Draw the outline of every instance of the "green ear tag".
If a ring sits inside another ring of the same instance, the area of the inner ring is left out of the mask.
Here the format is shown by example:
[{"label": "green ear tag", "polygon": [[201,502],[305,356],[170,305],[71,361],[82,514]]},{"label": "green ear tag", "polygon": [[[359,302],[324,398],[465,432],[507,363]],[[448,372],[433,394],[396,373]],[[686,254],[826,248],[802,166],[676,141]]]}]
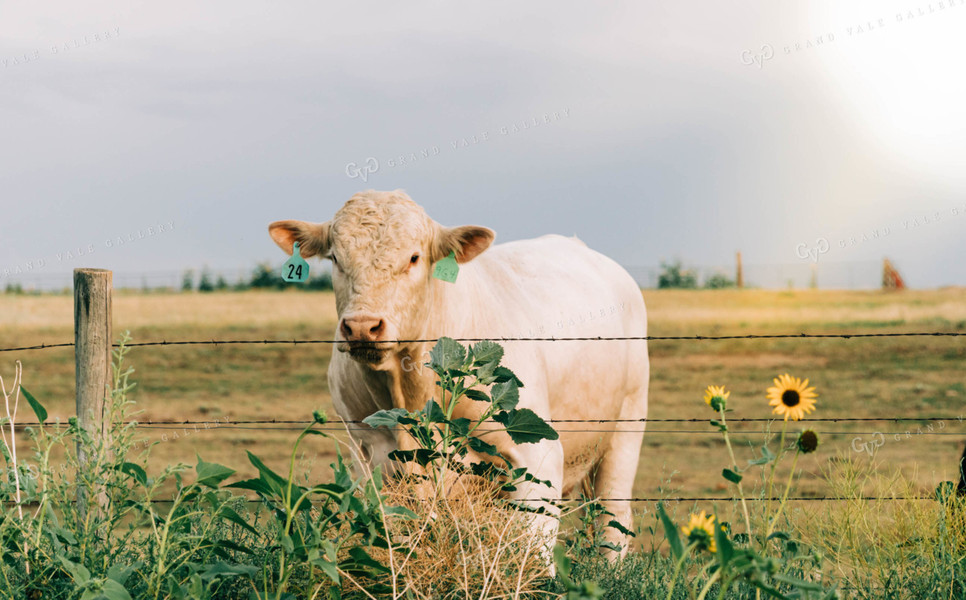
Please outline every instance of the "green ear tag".
[{"label": "green ear tag", "polygon": [[301,258],[299,247],[299,243],[295,242],[293,246],[293,253],[291,258],[284,263],[282,270],[282,278],[287,282],[304,282],[308,279],[309,273],[309,265]]},{"label": "green ear tag", "polygon": [[435,266],[433,272],[433,277],[452,283],[455,283],[459,271],[459,267],[455,258],[455,251],[451,251],[448,256],[438,261]]}]

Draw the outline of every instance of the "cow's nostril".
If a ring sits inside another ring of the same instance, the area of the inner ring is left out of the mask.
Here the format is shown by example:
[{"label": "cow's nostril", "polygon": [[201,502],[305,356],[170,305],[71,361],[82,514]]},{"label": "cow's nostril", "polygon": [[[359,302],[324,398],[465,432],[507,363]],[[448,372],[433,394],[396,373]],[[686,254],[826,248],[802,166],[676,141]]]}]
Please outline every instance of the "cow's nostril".
[{"label": "cow's nostril", "polygon": [[380,319],[376,324],[371,327],[370,333],[377,334],[381,333],[384,327],[384,320]]}]

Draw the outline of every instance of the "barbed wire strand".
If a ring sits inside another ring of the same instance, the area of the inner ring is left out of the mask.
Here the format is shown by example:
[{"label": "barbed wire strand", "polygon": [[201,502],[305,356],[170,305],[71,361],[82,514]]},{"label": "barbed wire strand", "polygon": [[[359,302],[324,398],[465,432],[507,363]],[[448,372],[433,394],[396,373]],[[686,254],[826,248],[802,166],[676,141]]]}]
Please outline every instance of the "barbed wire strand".
[{"label": "barbed wire strand", "polygon": [[[214,420],[158,420],[119,422],[113,422],[114,426],[135,423],[139,426],[212,425],[206,428],[217,428],[229,425],[299,425],[306,426],[314,422],[310,420],[285,420],[269,419],[224,421]],[[808,418],[808,422],[844,423],[849,422],[879,422],[892,423],[917,422],[921,423],[955,421],[962,423],[966,415],[945,417],[853,417],[831,418]],[[598,424],[611,423],[709,423],[709,418],[643,418],[634,419],[545,419],[546,423],[594,423]],[[737,418],[728,420],[728,424],[743,423],[778,422],[778,419],[768,418]],[[15,427],[40,426],[41,422],[16,422]],[[43,426],[62,426],[68,424],[63,421],[48,421],[43,422]],[[363,420],[339,420],[331,423],[364,424]],[[651,429],[647,432],[668,431],[672,430]]]},{"label": "barbed wire strand", "polygon": [[[808,334],[804,333],[792,334],[756,334],[716,336],[712,335],[677,336],[598,336],[576,337],[535,337],[531,338],[515,337],[460,338],[453,338],[458,342],[503,341],[542,341],[547,342],[578,341],[703,341],[749,339],[843,339],[895,337],[965,337],[966,332],[891,332],[887,333]],[[341,340],[194,340],[141,342],[124,344],[127,347],[190,345],[271,344],[338,344]],[[0,352],[39,350],[74,346],[73,342],[8,348],[0,348]],[[368,342],[372,344],[399,343],[422,343],[437,342],[440,338],[428,339],[403,339]],[[364,346],[367,342],[356,342]],[[116,342],[112,347],[120,347]]]},{"label": "barbed wire strand", "polygon": [[[664,502],[668,503],[687,502],[721,501],[726,502],[738,502],[738,498],[724,497],[636,497],[632,498],[597,498],[591,499],[569,498],[537,498],[513,499],[518,502],[551,502],[555,503],[574,502],[586,503],[591,502]],[[830,496],[816,497],[801,496],[784,498],[785,501],[823,502],[831,501],[937,501],[936,496]],[[750,502],[773,501],[782,501],[781,496],[771,498],[746,498],[745,500]],[[150,503],[171,503],[176,500],[151,499]],[[254,503],[261,503],[265,500],[248,498],[245,502]],[[16,501],[2,501],[0,504],[16,505]],[[28,505],[33,504],[26,502],[22,505]]]}]

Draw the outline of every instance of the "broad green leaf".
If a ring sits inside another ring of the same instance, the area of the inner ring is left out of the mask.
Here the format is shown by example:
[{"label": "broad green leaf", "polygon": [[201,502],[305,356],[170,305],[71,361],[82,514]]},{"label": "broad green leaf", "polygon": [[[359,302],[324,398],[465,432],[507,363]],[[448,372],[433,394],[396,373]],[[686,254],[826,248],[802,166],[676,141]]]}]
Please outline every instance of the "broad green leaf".
[{"label": "broad green leaf", "polygon": [[544,439],[555,440],[559,438],[558,433],[532,410],[524,408],[525,409],[514,409],[510,411],[502,411],[493,415],[493,419],[504,426],[508,434],[515,443],[535,443]]},{"label": "broad green leaf", "polygon": [[515,374],[510,369],[501,366],[496,368],[493,372],[497,382],[502,382],[512,380],[516,382],[518,387],[524,387],[523,382],[517,378]]},{"label": "broad green leaf", "polygon": [[204,462],[197,454],[197,460],[196,471],[198,476],[197,483],[213,488],[217,488],[220,483],[235,473],[236,471],[220,464]]},{"label": "broad green leaf", "polygon": [[463,437],[467,435],[469,431],[469,428],[472,422],[467,418],[458,418],[450,421],[450,425],[455,435],[459,437]]},{"label": "broad green leaf", "polygon": [[216,554],[227,560],[231,560],[233,558],[230,552],[239,552],[245,554],[252,555],[254,552],[250,549],[229,540],[218,540],[213,543],[215,555]]},{"label": "broad green leaf", "polygon": [[425,419],[432,423],[440,423],[445,422],[446,416],[440,406],[432,399],[428,400],[426,405],[420,413]]},{"label": "broad green leaf", "polygon": [[488,443],[477,437],[471,437],[467,440],[467,444],[472,451],[493,456],[497,456],[500,454],[494,445]]},{"label": "broad green leaf", "polygon": [[483,340],[472,346],[471,352],[472,356],[477,363],[481,365],[486,364],[493,364],[494,367],[498,365],[504,354],[504,349],[498,344],[489,340]]},{"label": "broad green leaf", "polygon": [[469,389],[465,391],[465,396],[471,399],[471,400],[483,402],[490,402],[490,397],[484,392],[480,390],[474,389]]},{"label": "broad green leaf", "polygon": [[442,456],[436,451],[424,448],[414,450],[395,450],[389,453],[388,457],[392,460],[405,463],[408,462],[415,462],[423,467]]},{"label": "broad green leaf", "polygon": [[249,523],[235,511],[231,508],[227,506],[223,506],[218,510],[218,515],[240,526],[249,532],[257,535],[257,532],[251,524]]},{"label": "broad green leaf", "polygon": [[310,561],[312,565],[317,567],[322,570],[329,579],[335,583],[341,583],[341,578],[338,569],[337,564],[333,561],[323,558],[318,558]]},{"label": "broad green leaf", "polygon": [[33,395],[26,390],[23,386],[19,387],[24,396],[27,400],[36,416],[37,416],[38,421],[42,423],[46,421],[48,414],[46,410],[40,402],[35,399]]},{"label": "broad green leaf", "polygon": [[464,363],[466,356],[466,349],[460,343],[449,337],[441,337],[430,352],[430,368],[438,373],[444,373],[452,369],[459,369]]},{"label": "broad green leaf", "polygon": [[349,554],[352,560],[343,562],[342,567],[344,571],[355,572],[364,575],[370,575],[390,572],[389,567],[371,558],[363,548],[358,546],[354,546],[349,550]]},{"label": "broad green leaf", "polygon": [[486,363],[482,365],[475,370],[475,376],[479,382],[484,385],[488,385],[496,380],[495,371],[499,364],[495,362],[490,363]]},{"label": "broad green leaf", "polygon": [[661,501],[657,506],[657,512],[660,519],[665,530],[665,536],[668,541],[672,554],[677,561],[682,557],[684,550],[676,527],[667,514]]},{"label": "broad green leaf", "polygon": [[622,525],[619,521],[615,520],[610,520],[606,526],[616,529],[620,532],[624,534],[624,535],[635,536],[633,532]]},{"label": "broad green leaf", "polygon": [[400,408],[395,408],[387,410],[380,410],[365,418],[362,422],[372,427],[395,427],[399,425],[401,418],[408,417],[409,413],[406,409]]},{"label": "broad green leaf", "polygon": [[738,484],[742,479],[742,475],[730,469],[725,468],[722,472],[722,476],[729,481]]},{"label": "broad green leaf", "polygon": [[124,473],[130,476],[143,486],[147,486],[147,477],[146,473],[142,467],[134,463],[129,462],[125,462],[120,465],[120,470]]},{"label": "broad green leaf", "polygon": [[90,581],[91,577],[90,571],[82,565],[71,561],[62,555],[57,557],[59,561],[71,575],[75,583],[80,586],[84,586]]},{"label": "broad green leaf", "polygon": [[273,496],[276,493],[262,478],[239,481],[226,486],[227,488],[244,489],[255,491],[267,497]]},{"label": "broad green leaf", "polygon": [[107,579],[102,583],[101,596],[109,600],[132,600],[130,595],[123,585],[112,579]]},{"label": "broad green leaf", "polygon": [[127,564],[117,563],[108,568],[107,575],[110,579],[114,580],[122,585],[126,583],[131,574],[143,566],[143,562],[139,561],[129,565]]},{"label": "broad green leaf", "polygon": [[[264,481],[277,493],[281,495],[283,491],[288,485],[288,481],[279,475],[266,465],[255,455],[251,451],[246,451],[250,462],[259,472],[263,481]],[[299,486],[293,486],[294,489]]]},{"label": "broad green leaf", "polygon": [[502,410],[510,410],[515,409],[519,401],[519,394],[518,387],[515,381],[511,380],[494,384],[491,389],[490,393],[493,405]]},{"label": "broad green leaf", "polygon": [[418,515],[409,509],[401,506],[386,506],[383,510],[385,515],[390,516],[396,516],[407,519],[419,519]]}]

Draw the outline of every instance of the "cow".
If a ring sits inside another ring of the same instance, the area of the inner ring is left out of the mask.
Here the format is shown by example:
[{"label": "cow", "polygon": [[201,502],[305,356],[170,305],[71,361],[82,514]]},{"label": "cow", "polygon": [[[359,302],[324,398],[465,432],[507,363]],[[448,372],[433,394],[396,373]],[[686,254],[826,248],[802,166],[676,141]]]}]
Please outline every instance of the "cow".
[{"label": "cow", "polygon": [[[635,338],[615,340],[505,341],[503,363],[523,382],[518,407],[531,409],[557,429],[560,439],[515,445],[507,435],[486,437],[514,467],[523,467],[552,487],[527,481],[509,496],[547,512],[535,517],[534,525],[549,545],[557,538],[559,509],[539,500],[564,497],[590,484],[619,524],[631,528],[630,499],[640,456],[648,404],[649,365],[646,310],[639,286],[620,265],[574,238],[554,234],[492,246],[496,234],[489,228],[471,225],[447,227],[436,222],[403,191],[366,191],[353,195],[328,223],[282,220],[269,224],[270,237],[289,255],[298,241],[301,256],[330,259],[338,320],[328,378],[334,408],[344,420],[359,421],[381,409],[421,410],[434,395],[435,372],[411,366],[421,363],[438,337],[485,339],[574,337]],[[416,448],[409,434],[362,426],[351,431],[369,465],[391,469],[390,451]],[[453,253],[460,269],[454,283],[433,277],[434,264]],[[628,537],[612,526],[605,529],[605,541],[621,547],[620,553],[608,551],[612,558],[626,554]],[[479,403],[461,399],[454,417],[479,415]],[[552,420],[582,421],[561,424]]]}]

